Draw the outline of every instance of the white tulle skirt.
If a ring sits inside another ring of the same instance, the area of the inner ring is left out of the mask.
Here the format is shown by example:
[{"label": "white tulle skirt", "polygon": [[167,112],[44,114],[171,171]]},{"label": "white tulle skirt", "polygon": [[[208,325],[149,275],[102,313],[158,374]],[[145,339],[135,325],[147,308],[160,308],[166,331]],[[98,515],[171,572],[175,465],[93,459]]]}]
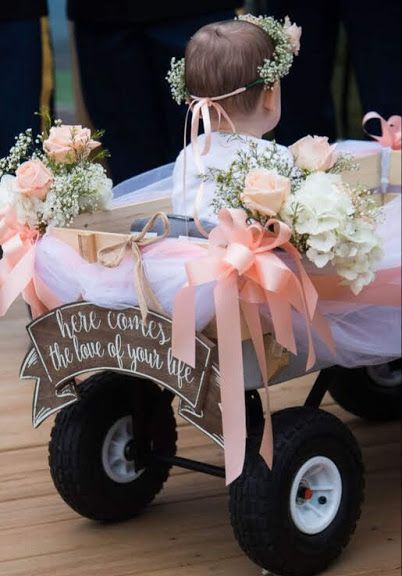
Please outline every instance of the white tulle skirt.
[{"label": "white tulle skirt", "polygon": [[[336,345],[335,359],[317,337],[316,348],[319,360],[317,367],[334,364],[350,367],[382,363],[401,356],[401,307],[394,305],[370,305],[320,299],[319,309],[329,322]],[[98,263],[90,264],[83,259],[69,246],[46,234],[38,243],[35,266],[38,277],[43,280],[60,303],[64,304],[79,300],[85,300],[103,307],[122,308],[138,304],[133,282],[133,262],[129,254],[117,268],[106,268]],[[205,256],[205,248],[183,240],[166,239],[145,248],[142,253],[146,275],[154,292],[167,314],[171,314],[175,296],[186,281],[185,262]],[[385,216],[378,229],[384,240],[384,255],[378,270],[390,270],[401,266],[401,201],[400,196],[385,206]],[[197,329],[202,330],[214,316],[213,291],[214,285],[210,284],[197,289]],[[301,358],[306,354],[305,327],[303,321],[295,314],[294,320],[296,336]],[[380,294],[384,287],[378,281],[375,285]],[[400,286],[400,274],[396,281]]]}]

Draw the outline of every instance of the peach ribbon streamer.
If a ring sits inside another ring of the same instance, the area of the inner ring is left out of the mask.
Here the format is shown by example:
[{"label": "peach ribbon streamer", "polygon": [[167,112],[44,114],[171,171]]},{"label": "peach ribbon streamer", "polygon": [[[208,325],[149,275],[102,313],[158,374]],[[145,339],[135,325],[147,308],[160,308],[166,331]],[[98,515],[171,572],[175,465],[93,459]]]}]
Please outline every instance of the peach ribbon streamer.
[{"label": "peach ribbon streamer", "polygon": [[[159,241],[167,237],[170,230],[170,225],[167,217],[163,212],[158,212],[153,215],[140,232],[127,235],[120,241],[110,246],[105,247],[99,250],[97,256],[97,261],[104,266],[111,268],[117,267],[122,261],[128,249],[131,249],[131,253],[134,261],[134,286],[135,286],[142,317],[145,323],[150,308],[156,312],[165,313],[159,301],[155,295],[146,277],[145,271],[141,255],[140,247],[144,247]],[[151,230],[158,219],[162,220],[163,232],[160,236],[146,237],[147,233]]]},{"label": "peach ribbon streamer", "polygon": [[11,206],[7,206],[0,211],[0,244],[3,250],[3,258],[0,262],[0,317],[5,315],[9,308],[21,293],[25,301],[30,306],[33,319],[53,308],[59,307],[61,303],[53,294],[42,280],[35,275],[34,267],[36,246],[40,236],[39,232],[19,223],[17,217],[15,209]]},{"label": "peach ribbon streamer", "polygon": [[[401,126],[402,122],[402,117],[399,115],[393,115],[386,120],[382,116],[375,112],[371,111],[366,114],[363,118],[362,123],[364,131],[372,138],[379,142],[383,147],[389,147],[393,150],[401,150],[402,146]],[[381,136],[377,136],[370,133],[365,129],[365,124],[371,119],[377,119],[380,121],[382,133]]]},{"label": "peach ribbon streamer", "polygon": [[[318,294],[301,264],[301,254],[290,244],[291,230],[287,225],[274,219],[269,220],[265,228],[258,223],[247,225],[247,214],[242,210],[222,209],[218,215],[219,225],[210,232],[208,256],[186,264],[188,283],[176,296],[173,311],[172,344],[174,355],[191,366],[195,366],[195,287],[215,281],[214,296],[218,337],[223,427],[225,447],[226,480],[229,485],[241,474],[244,462],[247,432],[246,427],[240,316],[240,306],[245,317],[252,338],[264,384],[267,388],[268,380],[262,330],[258,305],[269,305],[276,341],[292,352],[297,353],[291,315],[292,307],[302,314],[306,321],[308,340],[307,370],[312,368],[316,361],[312,335],[312,326],[316,329],[320,336],[330,349],[334,350],[334,345],[328,324],[317,312]],[[272,468],[273,446],[270,415],[268,410],[261,450],[261,454],[268,465]],[[290,269],[274,252],[278,247],[290,254],[296,266],[297,273]]]}]

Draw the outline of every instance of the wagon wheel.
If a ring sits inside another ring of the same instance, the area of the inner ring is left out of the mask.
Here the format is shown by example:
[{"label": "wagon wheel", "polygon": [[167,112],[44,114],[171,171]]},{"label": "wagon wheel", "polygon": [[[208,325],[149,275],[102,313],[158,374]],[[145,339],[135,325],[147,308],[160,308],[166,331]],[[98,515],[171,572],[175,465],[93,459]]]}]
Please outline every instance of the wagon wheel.
[{"label": "wagon wheel", "polygon": [[344,424],[331,414],[312,408],[303,407],[283,410],[273,415],[273,423],[275,448],[273,468],[271,472],[258,453],[259,442],[249,442],[245,465],[242,475],[230,487],[230,504],[231,520],[235,536],[244,552],[256,563],[270,572],[282,576],[309,576],[321,572],[339,555],[350,539],[355,529],[360,513],[363,497],[364,477],[360,451],[356,441]]},{"label": "wagon wheel", "polygon": [[[176,449],[176,425],[171,405],[166,395],[155,385],[150,382],[114,373],[103,373],[90,378],[79,387],[80,400],[64,409],[57,415],[49,444],[49,463],[51,473],[56,489],[69,506],[81,515],[95,520],[112,521],[128,519],[138,514],[151,502],[167,480],[171,466],[167,463],[136,459],[136,438],[132,428],[136,418],[147,427],[147,449],[163,456],[174,456]],[[152,414],[148,410],[149,405],[153,407]],[[148,403],[144,407],[145,396]],[[141,432],[137,425],[136,433]]]},{"label": "wagon wheel", "polygon": [[335,400],[346,410],[362,418],[370,420],[388,421],[399,419],[401,415],[402,375],[401,358],[394,361],[378,365],[350,369],[339,367],[335,367],[324,370],[319,374],[319,379],[325,379],[330,393]]}]

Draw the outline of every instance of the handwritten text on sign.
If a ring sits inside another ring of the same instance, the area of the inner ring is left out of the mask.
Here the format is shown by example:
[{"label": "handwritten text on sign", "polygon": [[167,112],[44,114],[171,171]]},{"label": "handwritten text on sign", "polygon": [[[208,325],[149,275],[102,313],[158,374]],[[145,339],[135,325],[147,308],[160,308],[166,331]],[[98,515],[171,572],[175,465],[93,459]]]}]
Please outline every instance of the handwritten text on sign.
[{"label": "handwritten text on sign", "polygon": [[171,321],[162,315],[150,313],[145,324],[137,307],[123,310],[112,310],[85,303],[77,303],[59,308],[41,317],[30,324],[28,330],[49,381],[56,387],[76,375],[91,371],[103,369],[132,373],[149,378],[170,388],[194,407],[198,405],[202,386],[207,377],[211,362],[211,343],[206,339],[197,337],[197,367],[193,368],[175,358],[172,353],[171,340]]}]

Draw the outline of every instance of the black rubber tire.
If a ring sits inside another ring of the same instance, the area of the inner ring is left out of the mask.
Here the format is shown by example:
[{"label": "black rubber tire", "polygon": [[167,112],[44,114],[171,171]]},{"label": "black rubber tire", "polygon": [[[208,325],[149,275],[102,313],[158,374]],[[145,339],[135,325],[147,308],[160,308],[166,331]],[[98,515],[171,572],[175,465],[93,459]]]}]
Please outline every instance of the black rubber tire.
[{"label": "black rubber tire", "polygon": [[[354,437],[344,424],[331,414],[312,408],[302,407],[283,410],[273,415],[274,445],[274,464],[271,472],[258,453],[259,443],[254,440],[249,441],[245,465],[243,473],[230,487],[230,514],[235,536],[241,547],[251,560],[268,571],[281,576],[311,576],[322,571],[337,558],[352,536],[361,513],[364,489],[364,473],[360,449]],[[343,490],[340,506],[332,523],[323,531],[313,536],[302,533],[292,520],[289,503],[292,482],[300,467],[310,458],[319,455],[329,457],[337,466],[342,478]]]},{"label": "black rubber tire", "polygon": [[[119,521],[128,519],[138,514],[151,502],[167,480],[171,466],[164,463],[150,462],[141,476],[132,482],[123,484],[112,480],[106,473],[102,461],[102,447],[107,432],[118,419],[130,414],[130,396],[136,388],[142,387],[142,393],[150,394],[157,408],[157,417],[152,418],[149,432],[153,451],[165,456],[173,456],[176,451],[177,436],[175,419],[171,405],[165,394],[153,383],[114,373],[102,373],[94,376],[79,387],[80,397],[79,401],[63,409],[56,417],[49,445],[49,465],[54,485],[61,496],[70,507],[84,517],[99,521]],[[142,410],[140,401],[137,409]]]},{"label": "black rubber tire", "polygon": [[[364,419],[376,421],[391,421],[401,418],[402,380],[399,384],[392,386],[384,386],[375,381],[370,375],[371,368],[366,367],[351,369],[339,367],[334,367],[321,371],[319,378],[327,380],[329,392],[335,401],[347,411]],[[387,364],[396,371],[395,372],[399,377],[401,368],[401,359]]]}]

